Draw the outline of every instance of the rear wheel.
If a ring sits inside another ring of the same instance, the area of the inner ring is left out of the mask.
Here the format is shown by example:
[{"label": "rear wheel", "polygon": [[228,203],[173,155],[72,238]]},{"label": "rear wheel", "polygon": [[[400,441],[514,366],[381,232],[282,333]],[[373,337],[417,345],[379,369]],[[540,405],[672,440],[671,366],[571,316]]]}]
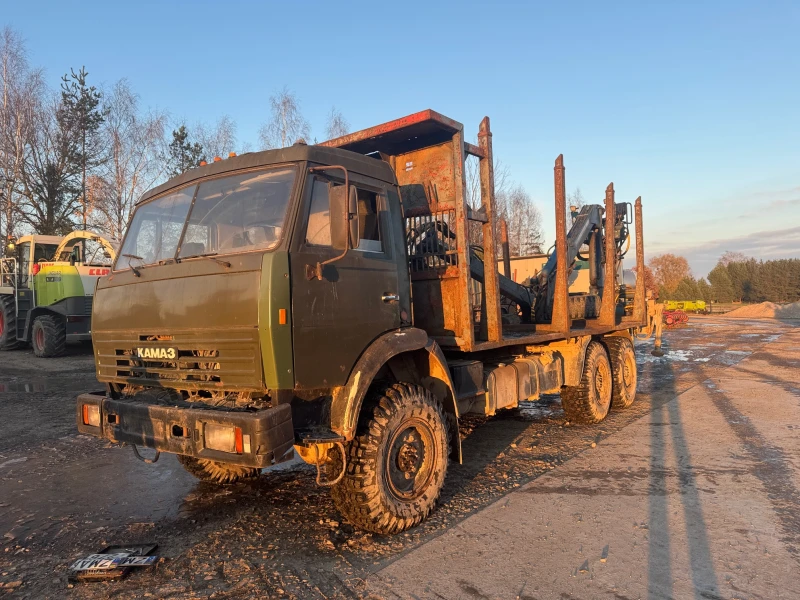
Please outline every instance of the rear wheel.
[{"label": "rear wheel", "polygon": [[205,459],[200,459],[184,455],[177,455],[178,460],[185,469],[199,480],[223,484],[236,482],[240,480],[254,478],[260,476],[260,469],[255,468],[229,464]]},{"label": "rear wheel", "polygon": [[32,329],[32,336],[31,340],[34,353],[37,357],[55,357],[64,353],[66,346],[66,328],[63,319],[52,315],[39,315],[34,321]]},{"label": "rear wheel", "polygon": [[417,525],[431,514],[442,489],[448,465],[448,424],[441,407],[430,391],[416,385],[400,383],[389,387],[373,401],[372,408],[363,408],[357,437],[349,444],[347,469],[343,479],[331,489],[332,497],[338,509],[353,525],[378,534],[393,534]]},{"label": "rear wheel", "polygon": [[565,386],[561,388],[562,407],[568,420],[578,423],[584,423],[588,424],[600,422],[607,416],[611,404],[612,392],[612,371],[607,352],[601,343],[592,340],[587,347],[582,377],[578,386]]},{"label": "rear wheel", "polygon": [[634,401],[636,393],[637,381],[637,374],[635,352],[633,344],[630,339],[623,337],[609,337],[604,339],[608,352],[612,370],[612,397],[611,404],[614,409],[628,408]]},{"label": "rear wheel", "polygon": [[14,297],[10,295],[2,295],[0,298],[0,350],[13,350],[21,345],[16,336],[16,311]]}]

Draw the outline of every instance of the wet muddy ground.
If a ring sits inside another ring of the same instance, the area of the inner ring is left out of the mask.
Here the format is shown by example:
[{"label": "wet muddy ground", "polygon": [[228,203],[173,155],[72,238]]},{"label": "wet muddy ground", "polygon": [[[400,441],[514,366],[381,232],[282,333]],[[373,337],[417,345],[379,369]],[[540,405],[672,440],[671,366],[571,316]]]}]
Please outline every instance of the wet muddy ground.
[{"label": "wet muddy ground", "polygon": [[[111,445],[74,433],[74,399],[79,392],[97,389],[92,358],[85,348],[74,347],[66,358],[39,360],[26,350],[0,354],[0,592],[23,598],[352,598],[375,597],[368,582],[375,573],[460,525],[464,520],[510,492],[553,470],[661,407],[681,393],[760,352],[795,324],[772,321],[729,321],[713,317],[694,317],[688,326],[666,333],[664,358],[651,357],[652,341],[637,344],[640,381],[636,404],[595,426],[573,426],[565,421],[557,395],[490,418],[468,417],[462,422],[464,465],[451,465],[439,507],[426,523],[407,533],[388,538],[358,532],[341,520],[326,491],[315,486],[313,469],[300,463],[281,465],[254,481],[226,486],[198,483],[168,454],[151,466],[136,460],[130,448]],[[112,543],[158,542],[163,560],[154,568],[138,572],[122,582],[68,585],[66,567],[78,558]],[[800,399],[800,391],[786,382],[786,392]]]}]

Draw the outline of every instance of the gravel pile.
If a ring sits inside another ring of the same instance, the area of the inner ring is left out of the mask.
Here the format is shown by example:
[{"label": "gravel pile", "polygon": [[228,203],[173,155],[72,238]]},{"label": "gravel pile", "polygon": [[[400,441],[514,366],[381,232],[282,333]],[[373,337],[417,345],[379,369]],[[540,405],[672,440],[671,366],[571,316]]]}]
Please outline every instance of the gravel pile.
[{"label": "gravel pile", "polygon": [[771,302],[763,302],[763,303],[744,306],[725,314],[724,317],[735,318],[768,318],[791,319],[800,319],[800,302],[788,304],[778,304]]}]

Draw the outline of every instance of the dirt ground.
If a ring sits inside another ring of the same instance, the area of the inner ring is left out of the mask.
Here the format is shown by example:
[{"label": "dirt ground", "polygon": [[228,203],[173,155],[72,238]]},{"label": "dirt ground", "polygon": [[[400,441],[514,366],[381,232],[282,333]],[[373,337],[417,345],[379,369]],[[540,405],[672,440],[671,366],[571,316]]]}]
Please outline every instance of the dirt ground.
[{"label": "dirt ground", "polygon": [[[800,598],[800,492],[800,329],[797,322],[727,320],[692,316],[689,326],[667,332],[663,359],[650,356],[651,341],[637,345],[640,382],[636,404],[596,426],[574,426],[565,422],[557,395],[489,419],[472,417],[464,422],[464,465],[451,465],[439,507],[424,525],[390,539],[361,533],[342,521],[324,489],[316,488],[313,470],[299,463],[278,466],[252,482],[219,487],[196,482],[170,455],[149,466],[135,459],[131,450],[75,434],[74,398],[81,391],[97,389],[89,350],[77,346],[61,359],[38,360],[28,350],[0,354],[0,593],[21,598],[518,598],[526,600],[612,598]],[[120,582],[68,585],[66,568],[76,559],[111,543],[157,542],[163,561]]]}]

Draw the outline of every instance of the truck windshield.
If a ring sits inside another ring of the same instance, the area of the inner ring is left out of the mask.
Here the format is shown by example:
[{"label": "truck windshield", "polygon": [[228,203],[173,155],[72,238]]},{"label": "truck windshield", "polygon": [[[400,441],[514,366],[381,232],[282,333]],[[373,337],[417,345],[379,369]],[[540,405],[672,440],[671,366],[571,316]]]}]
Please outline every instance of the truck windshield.
[{"label": "truck windshield", "polygon": [[[135,212],[121,249],[116,266],[117,270],[157,263],[164,260],[274,248],[280,240],[286,210],[296,174],[296,169],[283,167],[238,174],[214,179],[184,188],[141,205]],[[182,242],[181,237],[185,224],[186,229]]]}]

